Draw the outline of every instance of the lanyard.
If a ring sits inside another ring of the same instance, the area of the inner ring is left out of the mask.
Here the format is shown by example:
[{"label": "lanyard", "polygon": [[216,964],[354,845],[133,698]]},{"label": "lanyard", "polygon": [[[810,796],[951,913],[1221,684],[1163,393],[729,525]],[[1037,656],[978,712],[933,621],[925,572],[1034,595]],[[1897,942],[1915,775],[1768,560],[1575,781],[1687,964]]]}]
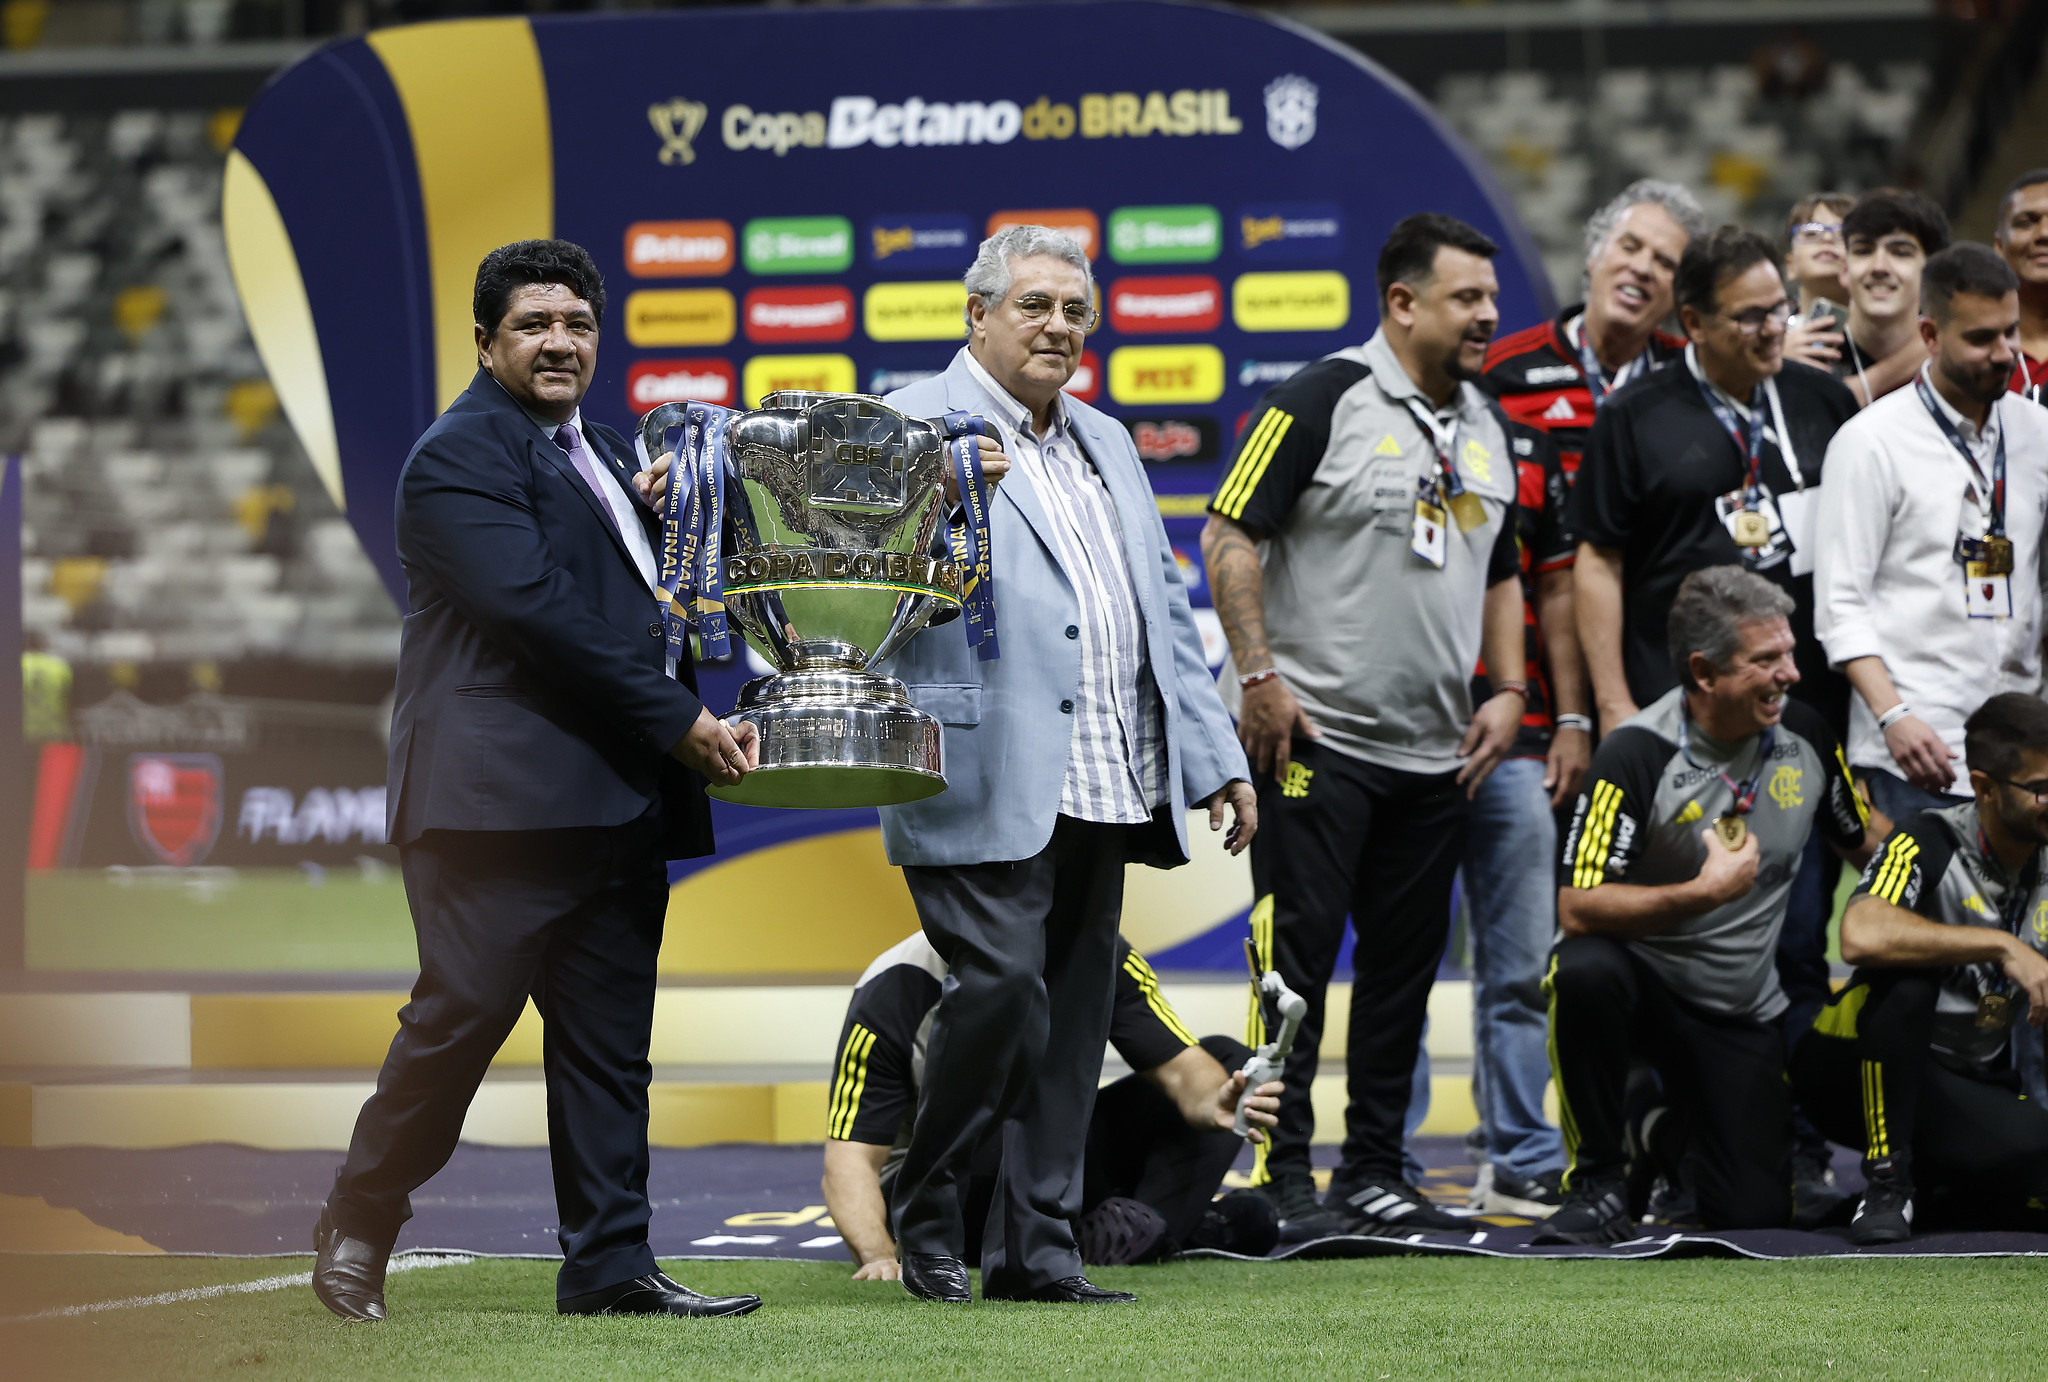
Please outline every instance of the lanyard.
[{"label": "lanyard", "polygon": [[[2000,428],[1993,452],[1991,475],[1987,481],[1980,463],[1958,430],[1947,416],[1927,381],[1924,370],[1914,381],[1916,391],[1923,405],[1942,433],[1963,458],[1981,489],[1989,495],[1990,513],[1989,537],[2005,537],[2006,454],[2004,428]],[[1987,424],[1996,417],[1994,400],[1987,418]]]},{"label": "lanyard", "polygon": [[[1753,505],[1759,501],[1762,431],[1755,391],[1752,395],[1749,424],[1745,428],[1698,366],[1695,347],[1687,345],[1686,364],[1710,409],[1748,463],[1747,499]],[[1794,450],[1775,379],[1766,379],[1758,390],[1768,404],[1778,435],[1780,456],[1797,492],[1805,490],[1803,471]]]},{"label": "lanyard", "polygon": [[1464,495],[1465,487],[1455,467],[1454,460],[1459,424],[1455,418],[1447,432],[1439,426],[1437,419],[1411,395],[1403,399],[1405,404],[1429,436],[1438,459],[1442,486],[1447,501],[1453,501]]},{"label": "lanyard", "polygon": [[[2000,920],[2005,930],[2015,936],[2019,935],[2027,906],[2038,884],[2039,851],[2037,851],[2014,873],[2008,894],[2000,908]],[[1997,865],[2002,875],[2005,871],[1992,850],[1980,824],[1976,832],[1980,856],[1989,863]]]},{"label": "lanyard", "polygon": [[1690,752],[1691,718],[1689,704],[1682,704],[1684,724],[1681,742],[1682,753],[1689,766],[1700,771],[1714,771],[1729,789],[1733,798],[1732,813],[1743,817],[1752,809],[1763,774],[1770,761],[1775,745],[1775,726],[1766,727],[1761,732],[1757,773],[1739,784],[1724,770],[1698,762]]},{"label": "lanyard", "polygon": [[1635,358],[1624,365],[1609,383],[1604,370],[1586,337],[1583,312],[1568,325],[1567,334],[1577,351],[1581,370],[1589,386],[1589,391],[1596,414],[1610,394],[1632,381],[1645,365],[1650,354],[1647,348]]}]

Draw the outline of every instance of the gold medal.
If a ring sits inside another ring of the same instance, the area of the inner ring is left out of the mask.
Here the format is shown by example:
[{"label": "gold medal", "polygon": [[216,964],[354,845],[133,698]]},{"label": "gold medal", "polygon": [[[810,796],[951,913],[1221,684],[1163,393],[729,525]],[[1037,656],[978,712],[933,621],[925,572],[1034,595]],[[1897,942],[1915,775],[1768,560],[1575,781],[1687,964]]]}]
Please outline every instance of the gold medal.
[{"label": "gold medal", "polygon": [[2007,1027],[2012,1019],[2012,1006],[2010,998],[2003,994],[1988,993],[1981,996],[1978,1002],[1974,1021],[1978,1028],[1997,1029]]},{"label": "gold medal", "polygon": [[1449,500],[1449,508],[1461,532],[1469,532],[1483,525],[1487,519],[1482,499],[1472,491],[1463,491]]},{"label": "gold medal", "polygon": [[1713,828],[1724,847],[1732,852],[1741,849],[1748,835],[1748,829],[1745,822],[1739,815],[1724,815],[1715,820]]},{"label": "gold medal", "polygon": [[1770,536],[1768,520],[1762,512],[1752,509],[1741,509],[1733,514],[1733,537],[1738,546],[1754,548],[1765,546],[1769,541]]},{"label": "gold medal", "polygon": [[1990,536],[1982,540],[1982,564],[1986,575],[1999,576],[2010,575],[2014,568],[2014,545],[2008,537]]}]

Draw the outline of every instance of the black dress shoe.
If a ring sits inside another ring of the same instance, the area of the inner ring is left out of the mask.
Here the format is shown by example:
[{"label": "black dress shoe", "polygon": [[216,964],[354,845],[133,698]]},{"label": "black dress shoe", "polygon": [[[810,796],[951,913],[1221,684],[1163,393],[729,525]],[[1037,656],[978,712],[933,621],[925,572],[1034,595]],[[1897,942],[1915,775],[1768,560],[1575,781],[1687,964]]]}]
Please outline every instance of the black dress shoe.
[{"label": "black dress shoe", "polygon": [[960,1259],[949,1255],[907,1252],[900,1254],[901,1281],[907,1292],[922,1299],[951,1304],[966,1304],[972,1301],[967,1268]]},{"label": "black dress shoe", "polygon": [[670,1315],[692,1317],[737,1316],[752,1312],[762,1304],[760,1296],[750,1294],[716,1297],[694,1292],[658,1271],[598,1290],[558,1300],[558,1313],[568,1315]]},{"label": "black dress shoe", "polygon": [[1021,1292],[983,1290],[984,1299],[1061,1303],[1134,1303],[1138,1298],[1133,1293],[1109,1290],[1095,1286],[1083,1276],[1076,1275]]},{"label": "black dress shoe", "polygon": [[378,1248],[365,1241],[345,1236],[333,1223],[329,1209],[324,1205],[314,1230],[316,1257],[312,1283],[317,1299],[345,1321],[378,1321],[387,1317],[383,1293],[389,1250]]}]

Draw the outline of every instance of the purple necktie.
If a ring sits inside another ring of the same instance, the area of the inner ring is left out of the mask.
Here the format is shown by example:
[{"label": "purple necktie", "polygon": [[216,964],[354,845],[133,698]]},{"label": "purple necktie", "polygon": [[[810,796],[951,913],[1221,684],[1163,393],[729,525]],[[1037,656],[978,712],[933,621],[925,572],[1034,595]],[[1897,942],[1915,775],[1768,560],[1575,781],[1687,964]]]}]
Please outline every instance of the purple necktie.
[{"label": "purple necktie", "polygon": [[597,498],[599,508],[616,534],[621,536],[616,515],[610,504],[603,480],[575,428],[564,423],[555,433],[553,439],[569,457],[572,463]]}]

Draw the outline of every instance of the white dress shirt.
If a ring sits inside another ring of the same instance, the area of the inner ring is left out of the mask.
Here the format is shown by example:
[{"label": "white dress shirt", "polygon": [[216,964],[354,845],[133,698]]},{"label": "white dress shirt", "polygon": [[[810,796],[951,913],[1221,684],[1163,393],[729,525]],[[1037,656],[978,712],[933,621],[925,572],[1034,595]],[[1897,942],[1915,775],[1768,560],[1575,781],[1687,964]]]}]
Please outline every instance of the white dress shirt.
[{"label": "white dress shirt", "polygon": [[[588,456],[600,472],[612,471],[613,481],[604,486],[603,496],[612,511],[616,524],[634,564],[651,591],[657,589],[658,571],[650,541],[640,518],[638,500],[628,493],[625,485],[626,479],[593,444],[582,424],[579,406],[567,424],[576,431]],[[542,424],[551,445],[556,427]]]},{"label": "white dress shirt", "polygon": [[1106,485],[1069,428],[1064,394],[1055,397],[1052,423],[1042,438],[1035,434],[1030,410],[1003,389],[970,354],[964,351],[971,374],[984,391],[1005,434],[1005,449],[1040,501],[1052,526],[1058,562],[1076,591],[1081,615],[1076,629],[1082,662],[1060,812],[1084,821],[1133,824],[1148,821],[1154,806],[1167,799],[1165,737],[1160,697],[1151,677],[1144,623],[1125,554],[1120,522]]},{"label": "white dress shirt", "polygon": [[[1964,720],[1988,698],[2004,691],[2041,692],[2041,536],[2048,505],[2048,411],[2009,398],[1994,404],[1983,435],[1935,393],[1937,404],[1969,444],[1987,478],[1997,436],[2004,429],[2007,455],[2005,530],[2014,545],[2010,619],[1969,618],[1965,611],[1964,570],[1953,558],[1958,533],[1984,534],[1989,507],[1969,467],[1909,385],[1878,399],[1843,426],[1829,445],[1819,503],[1815,607],[1815,630],[1834,666],[1867,656],[1880,656],[1902,700],[1962,758]],[[1901,774],[1876,724],[1876,710],[1853,696],[1848,749],[1850,765]]]}]

